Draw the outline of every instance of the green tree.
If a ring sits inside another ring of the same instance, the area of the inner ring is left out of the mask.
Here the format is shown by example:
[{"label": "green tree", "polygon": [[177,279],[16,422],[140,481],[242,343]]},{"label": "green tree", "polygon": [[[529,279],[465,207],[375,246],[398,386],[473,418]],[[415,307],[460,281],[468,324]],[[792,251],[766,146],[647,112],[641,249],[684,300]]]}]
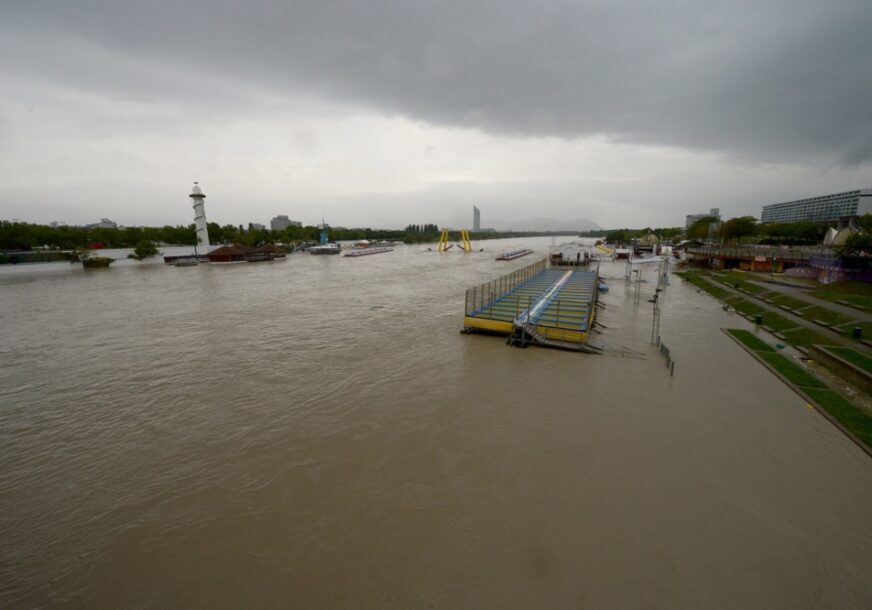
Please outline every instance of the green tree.
[{"label": "green tree", "polygon": [[751,216],[745,216],[734,218],[727,221],[722,224],[720,230],[720,236],[724,239],[740,241],[742,237],[755,235],[757,231],[757,222],[755,218]]},{"label": "green tree", "polygon": [[157,255],[158,251],[153,242],[146,240],[141,240],[136,246],[133,253],[133,258],[140,260]]},{"label": "green tree", "polygon": [[717,218],[709,216],[709,217],[700,218],[692,224],[690,228],[687,229],[687,235],[688,239],[702,240],[708,237],[709,229],[709,225],[716,222],[719,222]]},{"label": "green tree", "polygon": [[634,231],[624,228],[626,229],[622,229],[612,230],[607,233],[605,238],[606,242],[614,244],[619,243],[624,243],[629,241]]}]

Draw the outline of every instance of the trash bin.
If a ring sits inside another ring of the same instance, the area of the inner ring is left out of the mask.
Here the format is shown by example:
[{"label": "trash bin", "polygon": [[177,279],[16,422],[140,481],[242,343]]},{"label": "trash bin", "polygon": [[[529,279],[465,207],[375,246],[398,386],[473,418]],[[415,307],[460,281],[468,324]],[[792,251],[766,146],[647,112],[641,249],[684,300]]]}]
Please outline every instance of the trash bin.
[{"label": "trash bin", "polygon": [[855,339],[861,339],[862,335],[862,327],[857,326],[853,328],[852,334],[852,338]]},{"label": "trash bin", "polygon": [[763,315],[758,313],[755,317],[755,322],[757,325],[761,325],[763,321]]}]

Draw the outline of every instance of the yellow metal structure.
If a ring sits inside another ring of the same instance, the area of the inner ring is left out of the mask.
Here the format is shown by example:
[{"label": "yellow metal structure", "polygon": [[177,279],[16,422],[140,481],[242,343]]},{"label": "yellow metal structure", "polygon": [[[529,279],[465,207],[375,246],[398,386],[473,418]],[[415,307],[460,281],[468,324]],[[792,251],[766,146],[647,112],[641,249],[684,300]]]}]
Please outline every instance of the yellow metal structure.
[{"label": "yellow metal structure", "polygon": [[448,240],[448,236],[449,232],[448,229],[443,228],[440,235],[440,240],[438,246],[438,251],[441,252],[447,251],[449,246]]},{"label": "yellow metal structure", "polygon": [[462,229],[461,232],[462,245],[461,246],[464,252],[472,252],[472,248],[470,239],[468,231],[466,229]]},{"label": "yellow metal structure", "polygon": [[597,249],[605,253],[605,254],[612,255],[615,251],[602,244],[600,244],[596,246]]}]

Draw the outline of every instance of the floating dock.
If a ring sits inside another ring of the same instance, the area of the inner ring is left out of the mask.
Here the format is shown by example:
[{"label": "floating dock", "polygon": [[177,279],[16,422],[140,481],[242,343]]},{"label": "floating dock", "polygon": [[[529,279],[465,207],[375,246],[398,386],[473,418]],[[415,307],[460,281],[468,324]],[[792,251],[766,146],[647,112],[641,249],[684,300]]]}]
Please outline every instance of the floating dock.
[{"label": "floating dock", "polygon": [[547,268],[545,259],[483,285],[466,290],[464,332],[483,332],[508,335],[512,344],[523,346],[534,344],[586,352],[601,353],[601,347],[589,343],[590,333],[595,318],[598,278],[596,271],[583,271],[576,268],[564,269]]},{"label": "floating dock", "polygon": [[393,251],[393,248],[387,247],[370,247],[366,248],[358,249],[353,249],[346,252],[343,256],[346,257],[357,257],[377,254],[391,252]]},{"label": "floating dock", "polygon": [[516,259],[527,255],[533,253],[533,249],[522,249],[509,252],[497,256],[495,260],[502,261],[508,261]]}]

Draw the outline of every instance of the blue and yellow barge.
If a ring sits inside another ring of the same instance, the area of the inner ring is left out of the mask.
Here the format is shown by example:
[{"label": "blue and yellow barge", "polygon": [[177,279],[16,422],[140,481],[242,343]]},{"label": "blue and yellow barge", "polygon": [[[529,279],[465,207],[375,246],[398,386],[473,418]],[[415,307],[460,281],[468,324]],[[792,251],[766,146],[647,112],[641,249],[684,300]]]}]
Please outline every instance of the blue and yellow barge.
[{"label": "blue and yellow barge", "polygon": [[600,352],[601,348],[589,342],[591,330],[595,319],[598,279],[597,271],[549,268],[543,260],[484,284],[467,290],[465,298],[464,332],[483,332],[508,335],[511,343],[522,346],[533,344],[590,352]]}]

